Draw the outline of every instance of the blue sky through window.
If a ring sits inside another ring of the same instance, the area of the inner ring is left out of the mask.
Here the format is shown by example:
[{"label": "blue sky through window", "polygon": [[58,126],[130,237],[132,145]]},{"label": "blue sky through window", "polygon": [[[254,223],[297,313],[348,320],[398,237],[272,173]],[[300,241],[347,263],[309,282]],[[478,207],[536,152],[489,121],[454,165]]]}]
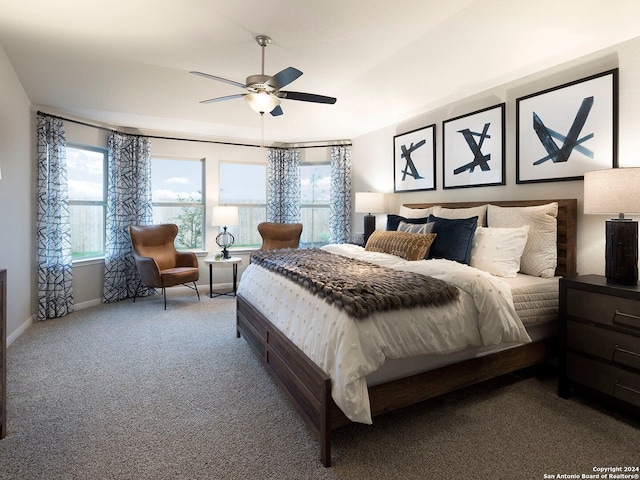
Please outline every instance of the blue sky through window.
[{"label": "blue sky through window", "polygon": [[192,202],[197,203],[202,202],[202,161],[198,160],[179,160],[152,158],[152,202]]},{"label": "blue sky through window", "polygon": [[247,164],[235,163],[220,163],[220,204],[266,204],[266,165]]},{"label": "blue sky through window", "polygon": [[69,193],[69,199],[79,201],[104,201],[104,175],[103,171],[104,165],[104,153],[100,151],[68,147],[66,151],[67,167],[67,177]]}]

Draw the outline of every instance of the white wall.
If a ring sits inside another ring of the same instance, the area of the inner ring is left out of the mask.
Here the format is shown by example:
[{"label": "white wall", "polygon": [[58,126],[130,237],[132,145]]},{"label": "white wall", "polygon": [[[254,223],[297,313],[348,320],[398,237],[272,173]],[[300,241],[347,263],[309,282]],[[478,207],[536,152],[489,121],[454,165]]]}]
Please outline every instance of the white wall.
[{"label": "white wall", "polygon": [[33,133],[35,129],[30,112],[30,103],[3,49],[0,45],[0,167],[2,177],[0,181],[0,269],[7,269],[7,325],[8,341],[10,342],[25,328],[30,324],[35,307],[33,295],[35,282],[34,210],[35,180]]},{"label": "white wall", "polygon": [[[604,222],[607,216],[582,215],[583,181],[554,182],[516,185],[515,105],[517,98],[614,68],[619,67],[619,166],[640,166],[640,154],[635,147],[640,121],[638,114],[640,110],[640,37],[619,45],[516,81],[487,90],[395,125],[353,139],[353,191],[378,191],[388,193],[385,197],[387,213],[397,213],[401,204],[421,201],[438,202],[515,199],[577,198],[579,214],[578,223],[578,272],[582,274],[591,273],[604,274]],[[495,105],[506,101],[506,185],[499,186],[442,190],[442,121],[483,108]],[[436,191],[393,193],[393,136],[429,125],[436,123]],[[362,231],[363,215],[356,215],[354,222],[354,231]],[[386,215],[377,215],[377,228],[385,229]]]}]

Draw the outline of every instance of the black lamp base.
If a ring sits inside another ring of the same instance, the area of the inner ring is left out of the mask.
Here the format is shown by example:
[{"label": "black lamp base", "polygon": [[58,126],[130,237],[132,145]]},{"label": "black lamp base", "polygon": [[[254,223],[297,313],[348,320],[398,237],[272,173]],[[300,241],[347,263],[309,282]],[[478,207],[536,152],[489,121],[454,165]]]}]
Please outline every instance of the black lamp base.
[{"label": "black lamp base", "polygon": [[364,245],[366,246],[368,240],[371,235],[375,230],[376,226],[376,217],[370,214],[364,215]]},{"label": "black lamp base", "polygon": [[638,281],[638,222],[626,219],[615,219],[606,221],[606,266],[605,271],[608,284],[609,283],[621,285],[637,285]]}]

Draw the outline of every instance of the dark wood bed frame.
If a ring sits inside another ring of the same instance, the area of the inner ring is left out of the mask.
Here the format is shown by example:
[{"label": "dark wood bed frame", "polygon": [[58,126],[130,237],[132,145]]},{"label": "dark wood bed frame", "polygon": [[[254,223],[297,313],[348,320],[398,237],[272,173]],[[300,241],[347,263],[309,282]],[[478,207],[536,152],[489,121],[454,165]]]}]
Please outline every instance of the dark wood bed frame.
[{"label": "dark wood bed frame", "polygon": [[[242,296],[237,296],[237,337],[243,336],[261,360],[266,368],[320,441],[320,460],[325,467],[331,466],[331,440],[332,430],[351,423],[331,398],[331,378],[323,371]],[[477,358],[472,359],[369,388],[371,411],[373,416],[418,403],[445,393],[543,362],[556,354],[555,337]],[[490,203],[501,206],[532,206],[557,201],[559,206],[557,223],[558,239],[558,260],[556,276],[573,276],[577,274],[576,266],[577,202],[574,198],[555,200],[436,203],[447,208],[463,208]],[[405,205],[412,208],[426,208],[434,203],[414,203]]]}]

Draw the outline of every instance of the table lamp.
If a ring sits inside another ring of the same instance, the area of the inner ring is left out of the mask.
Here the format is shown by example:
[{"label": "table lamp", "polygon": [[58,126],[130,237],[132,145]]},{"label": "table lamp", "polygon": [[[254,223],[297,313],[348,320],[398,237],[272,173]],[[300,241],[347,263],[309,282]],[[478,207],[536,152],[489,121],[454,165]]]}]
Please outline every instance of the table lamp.
[{"label": "table lamp", "polygon": [[216,240],[217,245],[223,248],[223,258],[228,259],[231,257],[227,247],[232,246],[235,240],[232,234],[227,231],[227,226],[239,225],[238,206],[217,206],[213,207],[212,218],[212,226],[217,227],[223,227],[223,231],[217,235]]},{"label": "table lamp", "polygon": [[376,225],[375,216],[371,213],[382,213],[384,210],[384,197],[383,193],[373,192],[356,192],[355,197],[355,209],[356,213],[367,213],[364,217],[364,244],[365,246],[371,234],[375,231]]},{"label": "table lamp", "polygon": [[640,213],[640,167],[635,168],[615,168],[586,172],[584,176],[584,214],[616,214],[619,216],[606,222],[605,272],[608,283],[623,285],[637,285],[638,279],[638,222],[623,216],[627,214]]}]

